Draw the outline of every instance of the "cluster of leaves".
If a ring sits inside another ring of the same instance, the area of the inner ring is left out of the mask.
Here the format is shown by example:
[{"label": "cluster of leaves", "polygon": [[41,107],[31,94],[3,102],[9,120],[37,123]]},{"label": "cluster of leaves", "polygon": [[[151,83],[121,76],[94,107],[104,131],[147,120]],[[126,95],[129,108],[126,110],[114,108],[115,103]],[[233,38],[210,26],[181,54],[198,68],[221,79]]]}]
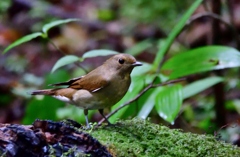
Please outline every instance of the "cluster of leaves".
[{"label": "cluster of leaves", "polygon": [[[128,92],[122,100],[112,107],[119,112],[111,116],[110,121],[115,122],[118,118],[134,113],[135,109],[134,104],[138,103],[140,109],[138,113],[136,113],[138,117],[147,118],[151,111],[155,109],[159,115],[161,117],[168,122],[173,123],[180,111],[184,99],[186,99],[220,82],[225,80],[221,77],[211,77],[205,78],[184,86],[180,84],[161,86],[165,83],[171,80],[187,76],[193,74],[220,69],[237,67],[240,66],[240,52],[233,48],[224,46],[207,46],[189,50],[186,52],[178,54],[163,62],[163,59],[173,42],[184,27],[192,14],[202,2],[202,0],[196,0],[173,29],[157,53],[154,61],[152,64],[144,63],[143,68],[136,68],[133,73],[133,80]],[[99,56],[104,56],[112,54],[117,54],[118,52],[107,50],[94,50],[85,53],[82,57],[80,57],[73,55],[67,55],[57,61],[51,71],[54,72],[61,67],[71,63],[84,61],[84,59]],[[68,19],[66,20],[61,20],[50,23],[43,26],[42,32],[39,32],[28,35],[18,40],[7,47],[2,53],[5,53],[14,47],[35,38],[40,37],[51,40],[48,37],[48,30],[55,26],[69,22],[78,21],[78,19]],[[142,47],[148,48],[150,43],[145,41],[141,43],[141,48],[137,45],[133,51],[128,51],[135,56],[140,51]],[[139,97],[140,103],[131,100],[137,100]],[[125,108],[121,107],[125,102]],[[118,108],[122,108],[122,109],[118,111]],[[145,85],[151,85],[151,87]]]}]

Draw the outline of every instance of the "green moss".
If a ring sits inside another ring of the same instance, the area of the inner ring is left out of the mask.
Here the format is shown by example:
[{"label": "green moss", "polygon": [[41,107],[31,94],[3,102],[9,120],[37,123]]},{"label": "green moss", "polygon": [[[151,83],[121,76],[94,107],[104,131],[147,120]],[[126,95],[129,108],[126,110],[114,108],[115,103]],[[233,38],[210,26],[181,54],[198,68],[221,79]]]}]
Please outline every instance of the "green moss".
[{"label": "green moss", "polygon": [[187,157],[210,156],[227,157],[240,156],[240,149],[230,144],[222,142],[216,140],[214,136],[208,135],[201,135],[189,133],[184,133],[180,130],[174,129],[170,129],[164,126],[153,124],[148,121],[137,119],[121,121],[113,126],[103,126],[91,132],[91,135],[97,139],[103,144],[114,154],[119,157],[134,156],[138,157],[143,156],[149,157],[150,156],[170,156]]}]

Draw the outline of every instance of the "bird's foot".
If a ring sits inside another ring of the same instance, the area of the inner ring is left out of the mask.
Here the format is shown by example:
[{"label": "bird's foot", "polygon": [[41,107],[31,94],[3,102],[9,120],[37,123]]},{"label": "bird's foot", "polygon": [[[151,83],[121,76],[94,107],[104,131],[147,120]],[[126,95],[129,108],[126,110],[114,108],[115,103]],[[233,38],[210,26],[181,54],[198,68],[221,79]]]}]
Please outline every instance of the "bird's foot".
[{"label": "bird's foot", "polygon": [[86,126],[82,126],[82,129],[85,130],[91,130],[97,127],[98,126],[96,122],[94,123],[90,123],[92,122],[88,123]]}]

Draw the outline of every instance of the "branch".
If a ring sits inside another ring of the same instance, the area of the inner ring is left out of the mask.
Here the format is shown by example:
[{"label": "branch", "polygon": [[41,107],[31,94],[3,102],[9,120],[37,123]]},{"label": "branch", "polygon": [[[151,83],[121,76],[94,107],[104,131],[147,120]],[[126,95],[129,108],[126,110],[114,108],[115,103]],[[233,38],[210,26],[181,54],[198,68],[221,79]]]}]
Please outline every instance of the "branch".
[{"label": "branch", "polygon": [[219,21],[227,26],[232,29],[232,28],[231,24],[230,24],[224,20],[217,14],[210,12],[202,12],[204,13],[199,13],[192,16],[186,24],[185,28],[186,27],[187,27],[195,21],[201,18],[205,17],[209,17],[215,19]]},{"label": "branch", "polygon": [[[106,118],[108,118],[115,114],[116,113],[121,109],[126,106],[130,105],[130,104],[138,99],[139,99],[139,97],[149,90],[151,88],[155,88],[157,87],[166,85],[179,82],[186,80],[186,78],[181,78],[179,79],[173,80],[158,84],[153,84],[153,82],[151,83],[147,86],[135,97],[129,101],[123,104],[113,111],[107,115],[106,114]],[[105,120],[104,118],[100,120],[98,124],[101,125]]]},{"label": "branch", "polygon": [[[53,41],[51,39],[47,38],[47,39],[52,46],[53,44],[53,47],[64,55],[68,55],[63,51],[59,48],[59,47],[55,45]],[[84,69],[82,70],[86,73],[88,73],[88,69],[87,71],[81,64],[77,64],[75,61],[74,64],[82,69]]]},{"label": "branch", "polygon": [[205,13],[201,13],[193,15],[186,24],[185,27],[185,28],[192,24],[193,22],[197,20],[205,17],[209,17],[214,19],[217,20],[225,25],[231,30],[232,34],[235,39],[237,47],[238,49],[240,46],[240,41],[236,32],[236,29],[233,24],[231,24],[221,18],[222,17],[217,14],[210,12],[203,12]]}]

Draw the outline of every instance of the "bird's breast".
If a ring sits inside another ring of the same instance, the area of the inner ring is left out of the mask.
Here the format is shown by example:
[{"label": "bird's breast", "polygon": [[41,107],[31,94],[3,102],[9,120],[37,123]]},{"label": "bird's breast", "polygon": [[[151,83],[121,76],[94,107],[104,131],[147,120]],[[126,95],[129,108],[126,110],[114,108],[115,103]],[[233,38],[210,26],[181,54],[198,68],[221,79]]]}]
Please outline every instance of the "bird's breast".
[{"label": "bird's breast", "polygon": [[95,91],[97,92],[92,92],[85,90],[81,89],[76,92],[73,96],[73,98],[72,98],[75,105],[84,109],[101,109],[113,106],[115,104],[120,100],[122,99],[122,98],[126,93],[129,87],[131,80],[130,78],[125,78],[119,77],[114,79],[111,81],[109,81],[108,85],[99,90]]},{"label": "bird's breast", "polygon": [[129,77],[118,77],[112,81],[110,81],[109,85],[104,89],[102,90],[106,91],[102,93],[104,93],[104,97],[108,98],[109,100],[109,104],[113,105],[118,102],[118,101],[122,99],[122,98],[126,93],[127,92],[131,82],[131,78]]}]

